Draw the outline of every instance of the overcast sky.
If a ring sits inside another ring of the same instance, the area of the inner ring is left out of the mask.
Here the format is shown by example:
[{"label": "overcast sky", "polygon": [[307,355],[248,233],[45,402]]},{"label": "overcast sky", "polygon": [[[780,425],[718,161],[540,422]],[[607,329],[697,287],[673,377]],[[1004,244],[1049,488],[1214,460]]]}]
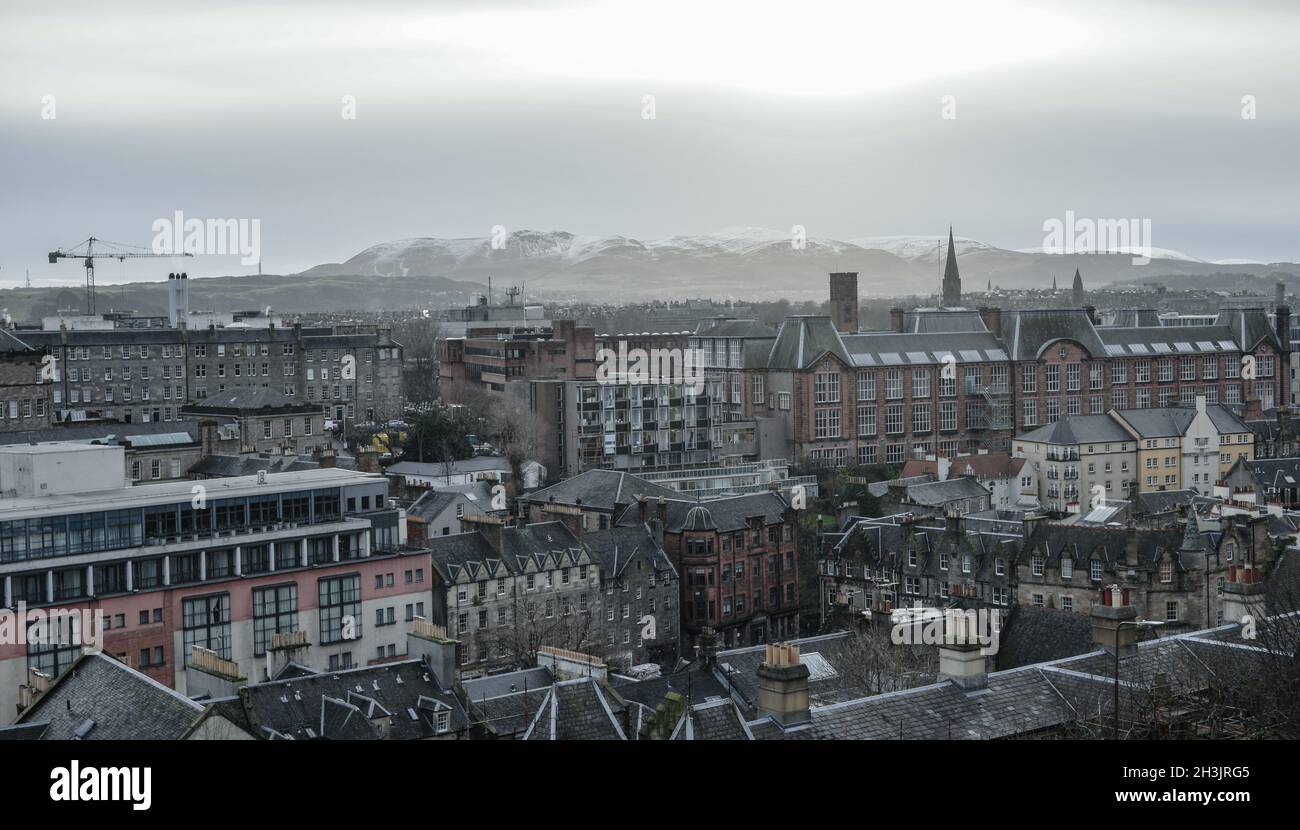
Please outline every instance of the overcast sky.
[{"label": "overcast sky", "polygon": [[[1065,216],[1151,219],[1153,245],[1208,259],[1299,260],[1300,59],[1295,51],[1300,5],[1290,2],[866,2],[475,2],[217,3],[0,2],[0,284],[13,285],[29,267],[35,285],[81,280],[76,263],[47,264],[45,252],[91,236],[148,247],[156,218],[259,219],[264,271],[281,274],[349,257],[373,243],[413,236],[488,236],[493,226],[652,238],[715,231],[728,226],[805,227],[810,236],[845,238],[947,231],[1009,248],[1041,246],[1045,219]],[[100,282],[166,277],[169,260],[101,265]],[[257,272],[232,256],[186,260],[190,275]],[[1256,118],[1242,118],[1246,95],[1254,96]],[[344,96],[354,96],[355,119],[343,118]],[[643,118],[647,95],[654,96],[654,119]],[[952,96],[956,118],[944,118],[945,96]]]}]

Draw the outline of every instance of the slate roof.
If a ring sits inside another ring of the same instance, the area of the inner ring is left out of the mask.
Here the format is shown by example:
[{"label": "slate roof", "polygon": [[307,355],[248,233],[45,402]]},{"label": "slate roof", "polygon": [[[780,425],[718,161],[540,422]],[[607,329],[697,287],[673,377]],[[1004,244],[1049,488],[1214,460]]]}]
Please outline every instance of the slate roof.
[{"label": "slate roof", "polygon": [[[1111,311],[1111,327],[1154,327],[1162,325],[1157,310],[1151,309],[1126,308]],[[1107,327],[1097,327],[1104,340],[1105,335],[1102,329]]]},{"label": "slate roof", "polygon": [[942,309],[929,308],[908,310],[904,316],[904,332],[909,333],[922,333],[987,332],[988,330],[979,312],[972,309]]},{"label": "slate roof", "polygon": [[417,739],[437,736],[435,713],[448,711],[450,732],[465,731],[469,720],[460,702],[450,690],[442,689],[423,661],[416,659],[334,672],[321,672],[245,686],[239,690],[240,701],[254,736],[266,739],[331,740],[380,739],[380,729],[371,720],[389,718],[391,725],[388,735],[389,739]]},{"label": "slate roof", "polygon": [[1178,554],[1182,547],[1184,532],[1179,527],[1152,529],[1120,528],[1041,521],[1036,524],[1025,543],[1026,555],[1041,554],[1050,565],[1059,566],[1060,558],[1067,555],[1077,564],[1084,563],[1095,557],[1104,561],[1103,571],[1113,571],[1117,562],[1123,562],[1128,544],[1134,544],[1139,563],[1150,566],[1165,553],[1172,554],[1176,568],[1183,569]]},{"label": "slate roof", "polygon": [[600,562],[605,576],[615,578],[620,577],[627,566],[640,554],[644,556],[656,573],[667,572],[676,578],[676,572],[670,559],[657,542],[655,536],[646,525],[613,526],[605,530],[586,532],[579,542],[594,559]]},{"label": "slate roof", "polygon": [[616,507],[632,504],[642,495],[655,499],[662,497],[666,499],[680,498],[681,494],[671,489],[645,480],[626,472],[607,470],[588,470],[549,487],[537,490],[520,497],[520,501],[540,504],[552,502],[565,505],[576,505],[580,502],[584,509],[612,512]]},{"label": "slate roof", "polygon": [[524,735],[523,740],[627,740],[621,720],[628,707],[611,689],[604,687],[590,676],[557,682],[551,687]]},{"label": "slate roof", "polygon": [[505,738],[522,736],[527,730],[549,694],[556,679],[548,667],[532,668],[463,680],[461,684],[469,703],[473,723],[493,735]]},{"label": "slate roof", "polygon": [[1008,360],[1002,344],[995,335],[986,331],[968,332],[915,334],[890,332],[870,332],[842,336],[844,344],[852,358],[853,365],[861,367],[890,367],[912,365],[936,365],[944,363],[950,355],[957,364]]},{"label": "slate roof", "polygon": [[776,332],[772,327],[761,321],[750,319],[723,319],[709,320],[705,319],[699,322],[693,336],[702,337],[719,337],[761,339],[775,338]]},{"label": "slate roof", "polygon": [[1000,336],[1012,360],[1026,360],[1039,358],[1047,347],[1063,339],[1077,342],[1093,357],[1104,357],[1107,353],[1105,344],[1084,309],[1041,309],[1037,310],[1007,310],[1002,312]]},{"label": "slate roof", "polygon": [[286,410],[297,411],[310,409],[315,411],[320,408],[314,404],[298,402],[272,386],[239,386],[206,397],[200,401],[185,405],[182,409],[187,412],[216,412],[225,414],[267,409],[273,411]]},{"label": "slate roof", "polygon": [[703,667],[696,661],[682,670],[664,674],[658,677],[640,681],[618,675],[611,676],[610,683],[626,701],[645,706],[653,710],[673,691],[694,702],[729,696],[729,690],[713,672]]},{"label": "slate roof", "polygon": [[827,353],[833,354],[846,365],[854,365],[839,334],[828,316],[790,316],[783,319],[767,358],[767,367],[771,369],[806,369]]},{"label": "slate roof", "polygon": [[906,488],[907,500],[920,506],[934,507],[969,498],[988,498],[991,494],[972,477],[963,476],[944,480],[915,484]]},{"label": "slate roof", "polygon": [[179,420],[168,422],[122,423],[118,422],[79,423],[36,430],[16,430],[0,433],[0,445],[53,442],[57,441],[84,442],[98,441],[118,443],[127,442],[136,437],[186,433],[191,443],[198,443],[200,435],[198,420]]},{"label": "slate roof", "polygon": [[1258,459],[1251,460],[1240,459],[1233,465],[1240,464],[1256,481],[1258,486],[1262,488],[1269,488],[1275,485],[1279,487],[1300,486],[1300,457],[1286,458]]},{"label": "slate roof", "polygon": [[[1113,712],[1114,657],[1098,649],[1081,655],[989,673],[986,690],[966,691],[947,681],[811,709],[810,723],[784,730],[766,716],[747,724],[756,738],[801,740],[834,739],[991,739],[1022,736]],[[1175,695],[1205,688],[1212,674],[1227,680],[1255,675],[1263,668],[1261,652],[1240,637],[1240,625],[1230,624],[1218,628],[1149,640],[1139,644],[1137,654],[1121,661],[1122,709],[1129,712],[1147,707],[1157,678]]]},{"label": "slate roof", "polygon": [[670,740],[686,740],[691,741],[706,740],[744,741],[753,739],[744,717],[733,701],[726,698],[696,704],[683,714],[671,736]]},{"label": "slate roof", "polygon": [[1132,500],[1135,515],[1148,516],[1175,512],[1179,506],[1185,505],[1201,497],[1197,491],[1191,490],[1172,490],[1168,491],[1155,491],[1136,494]]},{"label": "slate roof", "polygon": [[483,512],[491,512],[493,482],[476,481],[462,485],[436,486],[422,493],[407,509],[408,516],[428,520],[436,517],[462,497],[466,498]]},{"label": "slate roof", "polygon": [[[216,477],[229,477],[253,475],[260,471],[271,473],[290,472],[320,468],[319,462],[299,458],[295,456],[272,456],[242,454],[238,455],[207,455],[189,470],[190,475],[200,475]],[[337,464],[341,468],[349,468],[344,464]]]},{"label": "slate roof", "polygon": [[[171,740],[178,739],[203,712],[202,706],[161,683],[101,652],[85,653],[66,671],[54,680],[47,692],[17,718],[17,725],[48,724],[40,736],[43,740]],[[76,733],[87,726],[91,727],[80,736]]]},{"label": "slate roof", "polygon": [[[478,456],[470,459],[457,460],[451,463],[451,475],[460,475],[477,472],[498,472],[509,473],[511,469],[509,461],[501,456]],[[447,475],[446,465],[439,463],[429,463],[402,461],[390,465],[385,472],[391,475],[408,475],[432,477],[443,477]]]},{"label": "slate roof", "polygon": [[[750,518],[762,517],[764,525],[781,523],[788,504],[780,493],[768,490],[763,492],[720,497],[704,502],[714,525],[718,531],[724,533],[748,528]],[[665,531],[678,534],[686,527],[689,513],[701,503],[679,499],[666,501],[667,518],[665,522]],[[623,512],[616,524],[623,525],[640,524],[638,505],[632,505]]]},{"label": "slate roof", "polygon": [[1054,423],[1045,425],[1020,435],[1014,440],[1059,445],[1069,445],[1129,442],[1135,440],[1114,418],[1106,414],[1082,415],[1062,417]]},{"label": "slate roof", "polygon": [[[787,641],[799,646],[802,663],[816,665],[818,669],[810,675],[809,684],[810,702],[813,707],[825,706],[835,702],[860,697],[865,686],[858,670],[862,657],[856,653],[852,636],[845,631]],[[766,645],[759,645],[721,651],[717,654],[714,669],[718,682],[731,691],[733,697],[744,709],[751,710],[758,704],[758,666],[766,659]]]},{"label": "slate roof", "polygon": [[[495,573],[503,558],[480,532],[473,531],[456,534],[430,537],[424,544],[430,551],[432,564],[447,583],[454,583],[458,581],[477,581],[488,578]],[[462,580],[462,574],[467,578]]]},{"label": "slate roof", "polygon": [[1091,619],[1086,615],[1052,608],[1018,604],[1013,606],[1000,631],[998,652],[995,659],[997,669],[1002,670],[1078,655],[1094,650]]},{"label": "slate roof", "polygon": [[[961,575],[976,581],[1006,581],[1006,575],[996,574],[997,558],[1002,557],[1006,566],[1017,553],[1022,543],[1020,523],[1010,526],[988,521],[969,522],[964,519],[954,523],[946,519],[916,520],[900,516],[878,518],[854,517],[847,521],[843,532],[824,536],[825,557],[853,559],[876,568],[906,569],[906,575],[926,576],[936,579],[948,579],[951,572],[939,568],[945,554],[951,560],[969,553],[973,558],[971,573]],[[914,548],[917,554],[917,567],[908,566],[906,555]]]},{"label": "slate roof", "polygon": [[1265,341],[1275,348],[1281,348],[1276,332],[1267,312],[1262,308],[1241,308],[1237,309],[1221,309],[1216,319],[1216,326],[1226,326],[1243,350],[1250,350],[1261,341]]},{"label": "slate roof", "polygon": [[[950,458],[949,476],[971,475],[980,478],[1001,478],[1016,474],[1023,465],[1025,459],[1012,459],[1007,452],[992,452],[983,454],[958,455]],[[909,458],[900,472],[900,478],[926,474],[937,476],[939,461]]]}]

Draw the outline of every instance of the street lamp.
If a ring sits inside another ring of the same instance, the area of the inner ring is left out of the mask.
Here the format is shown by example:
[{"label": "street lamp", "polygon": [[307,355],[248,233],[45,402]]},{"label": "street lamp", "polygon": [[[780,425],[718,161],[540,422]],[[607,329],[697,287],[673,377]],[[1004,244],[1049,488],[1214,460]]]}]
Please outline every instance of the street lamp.
[{"label": "street lamp", "polygon": [[1114,661],[1113,737],[1118,740],[1119,730],[1120,671],[1119,647],[1120,631],[1125,626],[1130,626],[1135,628],[1156,627],[1165,624],[1160,621],[1139,620],[1119,621],[1115,628]]}]

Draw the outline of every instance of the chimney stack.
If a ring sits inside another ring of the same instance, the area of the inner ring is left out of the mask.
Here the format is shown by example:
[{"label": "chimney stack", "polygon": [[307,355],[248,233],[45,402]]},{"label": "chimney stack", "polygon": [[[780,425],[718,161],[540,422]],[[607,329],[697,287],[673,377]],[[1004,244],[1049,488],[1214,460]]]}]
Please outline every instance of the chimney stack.
[{"label": "chimney stack", "polygon": [[977,691],[987,687],[987,660],[974,628],[974,620],[961,611],[945,614],[945,637],[938,650],[939,658],[939,679],[949,681],[964,691]]},{"label": "chimney stack", "polygon": [[1091,606],[1091,616],[1094,644],[1113,656],[1118,648],[1119,657],[1129,657],[1137,652],[1138,627],[1134,626],[1121,626],[1122,623],[1135,621],[1137,617],[1137,609],[1129,603],[1128,591],[1115,584],[1103,589],[1102,595],[1103,603]]},{"label": "chimney stack", "polygon": [[407,655],[422,659],[437,681],[440,688],[447,690],[452,689],[456,681],[456,649],[459,644],[457,640],[449,638],[445,627],[432,624],[425,618],[417,616],[413,619],[411,628],[407,634]]},{"label": "chimney stack", "polygon": [[796,644],[774,643],[766,646],[766,659],[758,668],[758,708],[784,728],[810,722],[809,683],[810,670],[800,662],[799,648]]},{"label": "chimney stack", "polygon": [[830,273],[830,309],[835,329],[842,334],[855,333],[859,330],[859,313],[858,272]]},{"label": "chimney stack", "polygon": [[978,311],[987,329],[992,333],[997,334],[1000,332],[1001,320],[1001,309],[996,307],[980,307]]},{"label": "chimney stack", "polygon": [[504,520],[495,516],[479,514],[466,513],[461,519],[462,528],[466,528],[470,531],[480,533],[493,549],[499,554],[503,549],[503,540]]},{"label": "chimney stack", "polygon": [[904,331],[904,310],[899,307],[894,307],[890,309],[890,327],[892,331],[900,333]]},{"label": "chimney stack", "polygon": [[1281,351],[1287,352],[1291,351],[1290,332],[1290,321],[1291,311],[1288,305],[1280,304],[1276,307],[1275,318],[1275,322],[1277,337],[1280,344]]}]

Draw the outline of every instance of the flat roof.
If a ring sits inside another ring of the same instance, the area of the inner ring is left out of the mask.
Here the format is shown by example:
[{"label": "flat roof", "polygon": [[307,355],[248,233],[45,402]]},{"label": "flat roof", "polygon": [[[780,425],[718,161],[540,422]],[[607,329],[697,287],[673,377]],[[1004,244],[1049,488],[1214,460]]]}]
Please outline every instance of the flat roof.
[{"label": "flat roof", "polygon": [[72,452],[94,452],[101,453],[106,451],[121,450],[121,446],[102,444],[91,444],[83,442],[62,441],[60,442],[49,442],[34,444],[13,444],[0,446],[0,454],[11,455],[50,454]]},{"label": "flat roof", "polygon": [[0,519],[24,518],[28,514],[68,513],[123,509],[190,500],[194,496],[193,488],[197,485],[204,487],[207,500],[233,498],[306,489],[360,484],[366,482],[383,483],[383,476],[338,468],[325,468],[266,474],[264,484],[259,484],[257,475],[209,479],[201,481],[182,480],[129,486],[118,489],[22,498],[0,498]]}]

